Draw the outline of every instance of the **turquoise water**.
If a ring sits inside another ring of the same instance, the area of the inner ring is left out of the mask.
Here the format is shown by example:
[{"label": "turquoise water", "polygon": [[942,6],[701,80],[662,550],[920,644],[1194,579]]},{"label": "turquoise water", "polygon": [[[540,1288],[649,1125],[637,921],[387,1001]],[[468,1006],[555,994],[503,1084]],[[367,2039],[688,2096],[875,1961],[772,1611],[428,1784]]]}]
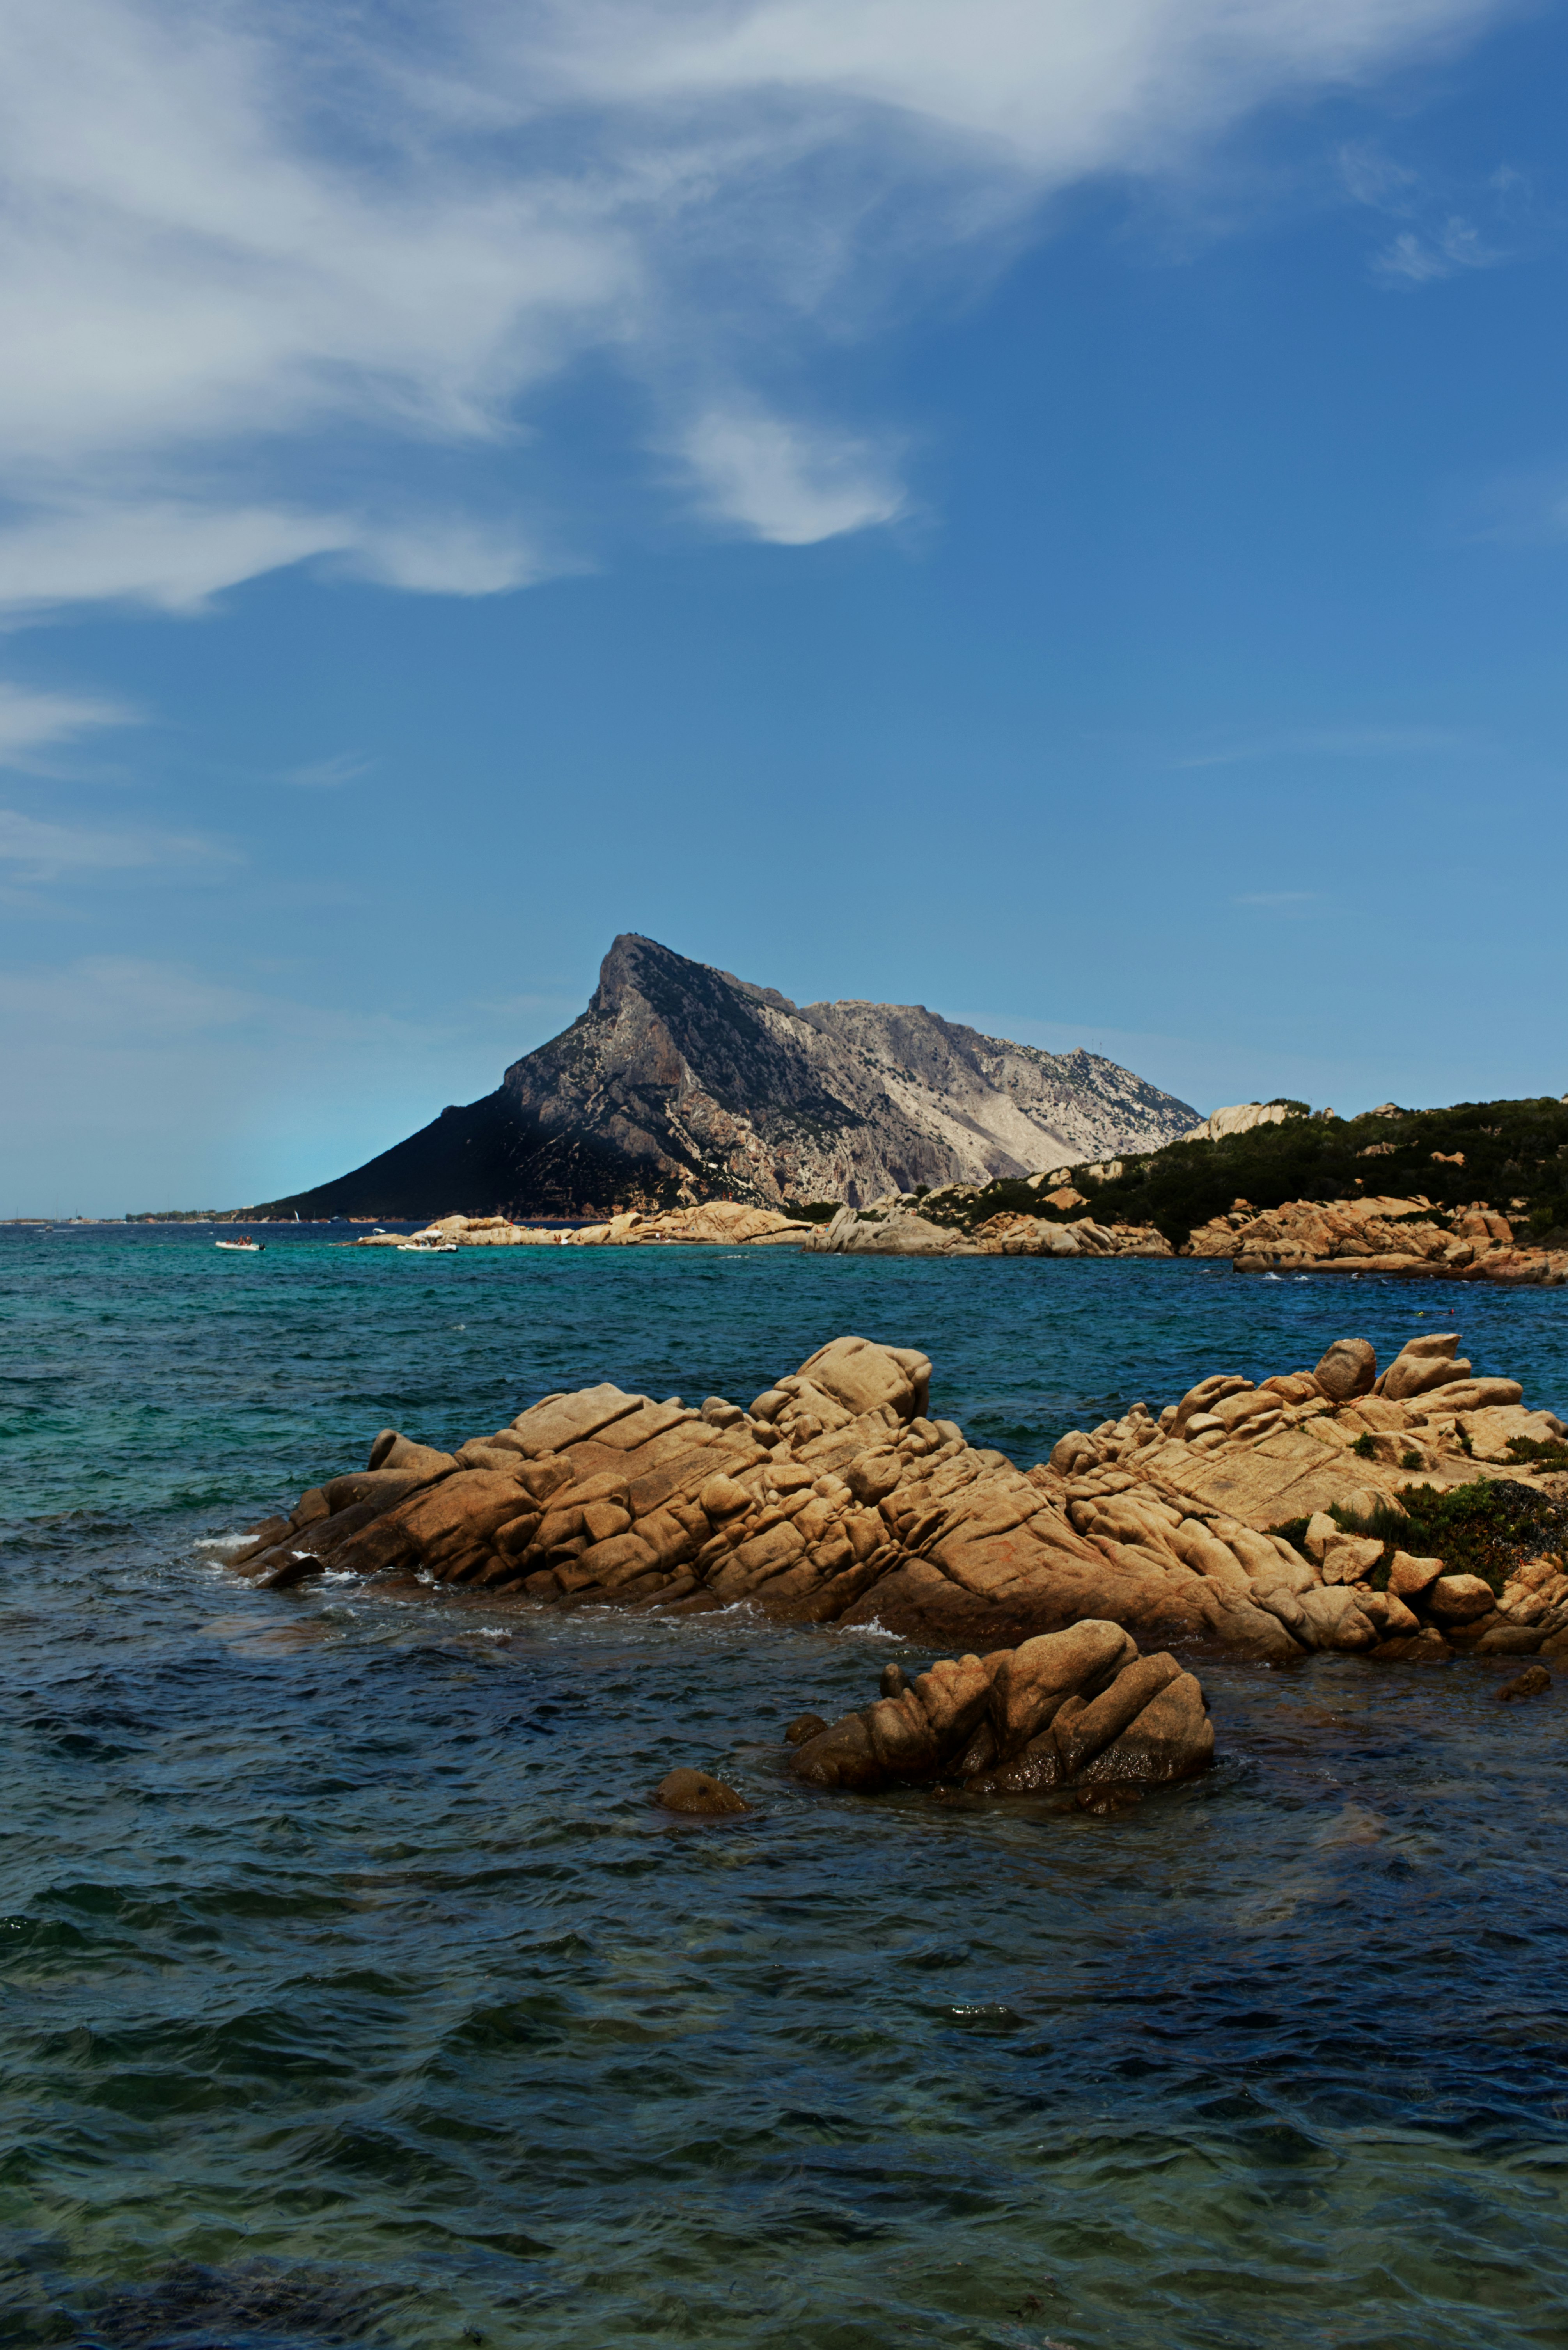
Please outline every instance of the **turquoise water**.
[{"label": "turquoise water", "polygon": [[[201,1547],[352,1461],[388,1421],[440,1443],[495,1426],[540,1392],[606,1376],[659,1396],[750,1395],[842,1329],[925,1347],[937,1364],[932,1409],[1023,1460],[1141,1396],[1158,1406],[1206,1370],[1296,1367],[1344,1332],[1392,1347],[1453,1316],[1480,1367],[1522,1376],[1530,1399],[1568,1412],[1568,1297],[1248,1280],[1200,1265],[875,1263],[739,1253],[346,1253],[310,1233],[233,1260],[200,1233],[157,1230],[0,1236],[5,1442],[5,2083],[0,2339],[19,2345],[219,2345],[716,2344],[769,2350],[888,2350],[888,2345],[1336,2345],[1399,2350],[1561,2343],[1568,2275],[1563,1696],[1500,1708],[1498,1669],[1469,1662],[1422,1673],[1324,1657],[1289,1675],[1205,1663],[1221,1761],[1213,1774],[1119,1819],[1093,1820],[1051,1799],[954,1812],[915,1794],[861,1802],[807,1794],[782,1774],[777,1732],[792,1713],[865,1702],[898,1640],[760,1626],[742,1611],[691,1622],[374,1599],[346,1582],[265,1595],[234,1584]],[[738,1824],[680,1824],[650,1809],[648,1789],[677,1762],[720,1768],[756,1805]]]}]

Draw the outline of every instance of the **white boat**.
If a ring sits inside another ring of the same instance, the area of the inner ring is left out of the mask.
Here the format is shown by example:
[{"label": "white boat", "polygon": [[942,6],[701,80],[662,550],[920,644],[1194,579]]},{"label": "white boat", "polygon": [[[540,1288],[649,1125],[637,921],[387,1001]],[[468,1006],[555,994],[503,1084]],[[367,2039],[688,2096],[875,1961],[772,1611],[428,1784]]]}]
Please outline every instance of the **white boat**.
[{"label": "white boat", "polygon": [[459,1243],[453,1241],[426,1241],[413,1239],[398,1243],[397,1253],[457,1253]]},{"label": "white boat", "polygon": [[238,1253],[261,1253],[265,1245],[253,1240],[243,1239],[238,1241],[220,1240],[213,1243],[218,1250]]}]

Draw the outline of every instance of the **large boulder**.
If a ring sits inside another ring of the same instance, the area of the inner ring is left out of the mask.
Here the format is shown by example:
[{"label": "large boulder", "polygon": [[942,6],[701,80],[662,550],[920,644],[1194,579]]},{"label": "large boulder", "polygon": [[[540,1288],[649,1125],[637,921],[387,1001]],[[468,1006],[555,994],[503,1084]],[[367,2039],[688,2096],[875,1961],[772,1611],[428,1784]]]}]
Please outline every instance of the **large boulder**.
[{"label": "large boulder", "polygon": [[1469,1378],[1472,1366],[1468,1359],[1456,1359],[1459,1339],[1459,1333],[1425,1334],[1408,1342],[1377,1381],[1376,1391],[1392,1401],[1405,1400]]},{"label": "large boulder", "polygon": [[1371,1391],[1377,1375],[1376,1355],[1371,1344],[1363,1338],[1337,1339],[1324,1352],[1312,1373],[1321,1393],[1332,1402],[1340,1403]]},{"label": "large boulder", "polygon": [[1439,1576],[1428,1587],[1425,1597],[1432,1614],[1444,1623],[1459,1625],[1473,1622],[1493,1611],[1496,1598],[1489,1583],[1478,1576],[1463,1573]]},{"label": "large boulder", "polygon": [[1085,1622],[992,1656],[939,1659],[925,1674],[795,1746],[791,1769],[805,1783],[824,1789],[868,1791],[897,1784],[956,1778],[977,1794],[1023,1793],[1095,1781],[1160,1784],[1189,1775],[1212,1761],[1213,1739],[1199,1683],[1168,1655],[1141,1657],[1119,1625]]},{"label": "large boulder", "polygon": [[855,1336],[845,1336],[831,1342],[800,1366],[799,1378],[824,1390],[854,1417],[891,1406],[900,1419],[909,1420],[926,1412],[932,1367],[928,1357],[916,1350],[887,1347]]}]

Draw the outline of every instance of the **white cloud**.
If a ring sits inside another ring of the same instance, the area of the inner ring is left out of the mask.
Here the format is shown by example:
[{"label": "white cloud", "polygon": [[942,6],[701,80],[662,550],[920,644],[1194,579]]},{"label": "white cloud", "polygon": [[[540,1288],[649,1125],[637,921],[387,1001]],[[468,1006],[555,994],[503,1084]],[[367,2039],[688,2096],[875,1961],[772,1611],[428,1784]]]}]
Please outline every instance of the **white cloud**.
[{"label": "white cloud", "polygon": [[[466,0],[442,11],[301,11],[255,0],[201,10],[185,0],[0,0],[6,70],[0,79],[0,307],[7,322],[0,411],[0,608],[24,614],[83,600],[130,598],[181,611],[258,572],[318,556],[405,588],[476,595],[521,585],[553,567],[495,456],[519,442],[531,395],[588,360],[617,365],[645,389],[662,445],[684,447],[705,509],[786,545],[885,522],[901,507],[891,463],[850,433],[801,422],[798,387],[815,337],[872,332],[891,286],[918,286],[959,249],[993,251],[1042,198],[1090,174],[1167,172],[1255,106],[1358,85],[1484,26],[1502,0]],[[422,448],[468,451],[472,469],[444,467],[423,504],[410,484]]]},{"label": "white cloud", "polygon": [[1461,270],[1490,267],[1510,257],[1501,250],[1486,246],[1474,224],[1455,214],[1426,237],[1413,232],[1402,232],[1374,257],[1371,265],[1375,276],[1419,285],[1446,278]]},{"label": "white cloud", "polygon": [[0,866],[12,868],[18,879],[39,882],[67,875],[98,874],[161,868],[190,868],[234,864],[234,853],[202,837],[138,830],[118,830],[59,825],[34,818],[17,811],[0,809]]},{"label": "white cloud", "polygon": [[313,789],[337,789],[358,780],[373,770],[377,761],[364,754],[348,751],[285,771],[281,780],[296,786]]},{"label": "white cloud", "polygon": [[[1387,218],[1412,222],[1373,255],[1368,266],[1374,278],[1391,286],[1420,286],[1446,279],[1460,272],[1498,266],[1517,257],[1519,245],[1494,244],[1467,213],[1452,208],[1451,193],[1430,184],[1421,174],[1366,145],[1342,148],[1338,161],[1344,187],[1355,202]],[[1502,165],[1469,192],[1477,204],[1514,233],[1530,225],[1531,191],[1522,174]]]},{"label": "white cloud", "polygon": [[95,697],[35,690],[0,680],[0,764],[14,765],[26,762],[29,754],[72,740],[93,729],[138,723],[137,713],[126,707]]},{"label": "white cloud", "polygon": [[784,545],[803,546],[893,519],[906,508],[905,492],[875,450],[852,436],[805,430],[765,415],[715,411],[698,419],[684,436],[680,450],[705,501],[718,517],[738,524],[763,540]]},{"label": "white cloud", "polygon": [[198,611],[217,591],[264,572],[353,544],[353,532],[339,521],[244,506],[200,505],[166,500],[135,505],[107,497],[38,507],[28,520],[0,530],[0,609],[16,616],[87,600],[136,599],[170,611]]}]

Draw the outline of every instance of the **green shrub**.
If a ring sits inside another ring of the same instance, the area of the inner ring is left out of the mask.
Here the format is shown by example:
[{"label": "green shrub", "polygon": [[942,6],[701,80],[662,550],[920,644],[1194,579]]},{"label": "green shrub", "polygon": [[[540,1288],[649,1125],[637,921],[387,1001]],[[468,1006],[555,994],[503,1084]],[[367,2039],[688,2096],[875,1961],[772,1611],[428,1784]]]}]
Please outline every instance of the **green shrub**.
[{"label": "green shrub", "polygon": [[782,1211],[794,1220],[826,1224],[837,1213],[842,1203],[835,1201],[805,1202],[797,1201],[784,1201]]},{"label": "green shrub", "polygon": [[1266,1530],[1270,1535],[1281,1537],[1303,1556],[1307,1555],[1304,1547],[1304,1538],[1310,1520],[1303,1516],[1274,1525]]},{"label": "green shrub", "polygon": [[1499,1594],[1511,1571],[1525,1559],[1542,1553],[1562,1554],[1568,1540],[1568,1509],[1532,1488],[1501,1479],[1474,1482],[1445,1491],[1425,1484],[1402,1490],[1405,1516],[1385,1504],[1361,1517],[1336,1504],[1328,1513],[1345,1532],[1373,1536],[1415,1555],[1441,1557],[1448,1574],[1476,1574]]},{"label": "green shrub", "polygon": [[[1298,1199],[1334,1202],[1373,1191],[1383,1196],[1424,1195],[1440,1214],[1484,1198],[1533,1232],[1568,1225],[1568,1104],[1544,1097],[1453,1106],[1367,1122],[1297,1116],[1215,1142],[1183,1140],[1141,1156],[1124,1153],[1122,1176],[1091,1185],[1082,1166],[1071,1170],[1075,1189],[1091,1193],[1096,1221],[1151,1223],[1179,1247],[1194,1227],[1228,1212],[1239,1196],[1262,1211]],[[939,1220],[968,1230],[1002,1210],[1060,1217],[1020,1178],[985,1186],[965,1200],[938,1202]],[[1371,1131],[1394,1146],[1390,1154],[1367,1163],[1358,1159]],[[1528,1202],[1523,1211],[1508,1208],[1515,1196]],[[1463,1165],[1449,1163],[1456,1151],[1463,1153]]]},{"label": "green shrub", "polygon": [[1546,1471],[1568,1471],[1568,1442],[1559,1439],[1539,1440],[1524,1437],[1517,1437],[1509,1440],[1508,1451],[1511,1461],[1521,1466],[1526,1465]]},{"label": "green shrub", "polygon": [[1356,1440],[1352,1449],[1355,1454],[1361,1459],[1369,1461],[1376,1458],[1376,1450],[1374,1436],[1369,1432],[1364,1432]]}]

